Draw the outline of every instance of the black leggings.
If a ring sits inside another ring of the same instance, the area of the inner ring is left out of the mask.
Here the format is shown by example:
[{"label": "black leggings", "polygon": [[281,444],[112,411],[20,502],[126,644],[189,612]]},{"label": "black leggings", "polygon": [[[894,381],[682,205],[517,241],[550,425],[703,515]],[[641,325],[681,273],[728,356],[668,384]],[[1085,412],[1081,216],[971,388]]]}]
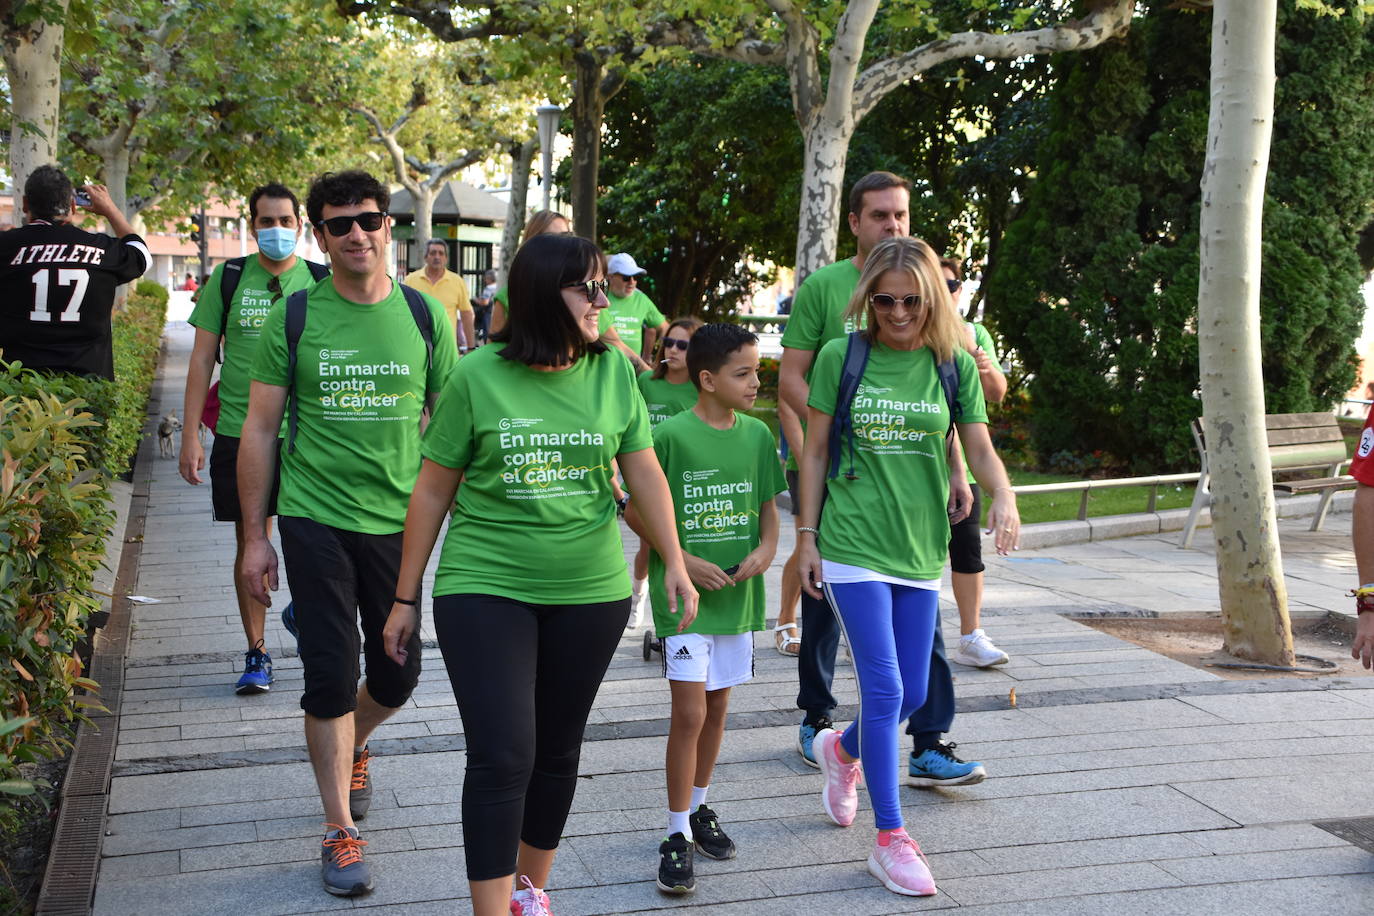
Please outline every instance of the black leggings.
[{"label": "black leggings", "polygon": [[467,751],[466,774],[462,796],[462,817],[468,880],[492,880],[515,873],[519,840],[538,849],[551,850],[557,847],[575,794],[582,739],[590,709],[629,617],[630,599],[587,605],[537,605],[498,596],[463,594],[436,597],[433,608],[436,633],[463,722]]}]

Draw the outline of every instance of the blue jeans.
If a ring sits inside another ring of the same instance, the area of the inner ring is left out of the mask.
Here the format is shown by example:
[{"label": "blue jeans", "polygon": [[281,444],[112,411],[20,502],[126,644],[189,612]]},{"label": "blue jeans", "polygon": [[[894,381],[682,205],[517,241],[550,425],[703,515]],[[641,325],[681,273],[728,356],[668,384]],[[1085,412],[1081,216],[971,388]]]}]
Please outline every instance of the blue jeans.
[{"label": "blue jeans", "polygon": [[[837,704],[831,690],[840,629],[834,612],[826,601],[812,598],[803,591],[801,599],[801,644],[798,659],[799,688],[796,704],[811,721],[820,716],[830,716]],[[911,715],[906,732],[911,736],[918,751],[934,746],[941,736],[951,730],[955,714],[954,688],[941,630],[938,624],[934,629],[925,704]]]},{"label": "blue jeans", "polygon": [[860,695],[859,715],[842,734],[841,745],[850,756],[864,760],[866,780],[878,829],[895,829],[903,825],[898,793],[897,745],[899,724],[925,703],[934,630],[938,625],[938,591],[871,581],[826,585],[826,593],[834,607],[852,649]]}]

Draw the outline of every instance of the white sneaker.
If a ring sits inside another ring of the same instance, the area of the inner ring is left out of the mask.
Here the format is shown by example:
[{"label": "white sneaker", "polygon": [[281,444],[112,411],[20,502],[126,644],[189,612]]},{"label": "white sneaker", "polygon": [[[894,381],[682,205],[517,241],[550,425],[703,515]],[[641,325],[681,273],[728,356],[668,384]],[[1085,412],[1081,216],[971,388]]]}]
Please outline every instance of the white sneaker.
[{"label": "white sneaker", "polygon": [[637,629],[643,621],[645,606],[648,601],[648,594],[647,581],[641,580],[644,586],[643,590],[632,594],[632,610],[626,625],[627,630]]},{"label": "white sneaker", "polygon": [[1005,664],[1010,660],[1008,654],[997,648],[980,628],[967,635],[961,637],[958,646],[949,657],[951,661],[970,667],[985,668]]}]

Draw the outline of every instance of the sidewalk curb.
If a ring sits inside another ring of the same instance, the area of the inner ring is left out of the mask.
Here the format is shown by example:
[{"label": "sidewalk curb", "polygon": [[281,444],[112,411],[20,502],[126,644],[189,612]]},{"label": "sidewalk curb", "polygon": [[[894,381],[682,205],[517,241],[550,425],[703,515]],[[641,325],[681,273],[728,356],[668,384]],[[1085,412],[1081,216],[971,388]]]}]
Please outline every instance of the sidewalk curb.
[{"label": "sidewalk curb", "polygon": [[121,483],[117,503],[116,536],[106,548],[109,578],[108,601],[109,618],[93,637],[93,651],[88,675],[102,686],[98,698],[106,708],[94,712],[78,727],[62,790],[47,865],[35,910],[35,916],[84,916],[92,911],[105,830],[109,789],[115,754],[126,651],[131,627],[131,608],[126,596],[136,583],[153,468],[155,432],[161,405],[161,388],[166,360],[165,346],[159,348],[158,367],[149,396],[132,485]]}]

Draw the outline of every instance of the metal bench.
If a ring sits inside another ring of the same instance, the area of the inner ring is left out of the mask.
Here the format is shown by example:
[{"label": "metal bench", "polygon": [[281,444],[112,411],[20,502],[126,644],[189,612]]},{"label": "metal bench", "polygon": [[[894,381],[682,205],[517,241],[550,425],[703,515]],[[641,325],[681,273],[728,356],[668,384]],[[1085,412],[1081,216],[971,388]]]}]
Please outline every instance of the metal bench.
[{"label": "metal bench", "polygon": [[[1325,470],[1326,476],[1316,479],[1277,482],[1273,485],[1276,490],[1292,494],[1322,493],[1310,528],[1313,532],[1321,528],[1336,492],[1356,487],[1356,480],[1341,472],[1349,457],[1340,427],[1334,415],[1325,412],[1269,415],[1265,417],[1269,456],[1273,470]],[[1190,548],[1202,509],[1210,507],[1210,464],[1203,431],[1203,422],[1200,418],[1192,422],[1192,432],[1201,460],[1201,470],[1195,495],[1183,533],[1181,547]]]}]

